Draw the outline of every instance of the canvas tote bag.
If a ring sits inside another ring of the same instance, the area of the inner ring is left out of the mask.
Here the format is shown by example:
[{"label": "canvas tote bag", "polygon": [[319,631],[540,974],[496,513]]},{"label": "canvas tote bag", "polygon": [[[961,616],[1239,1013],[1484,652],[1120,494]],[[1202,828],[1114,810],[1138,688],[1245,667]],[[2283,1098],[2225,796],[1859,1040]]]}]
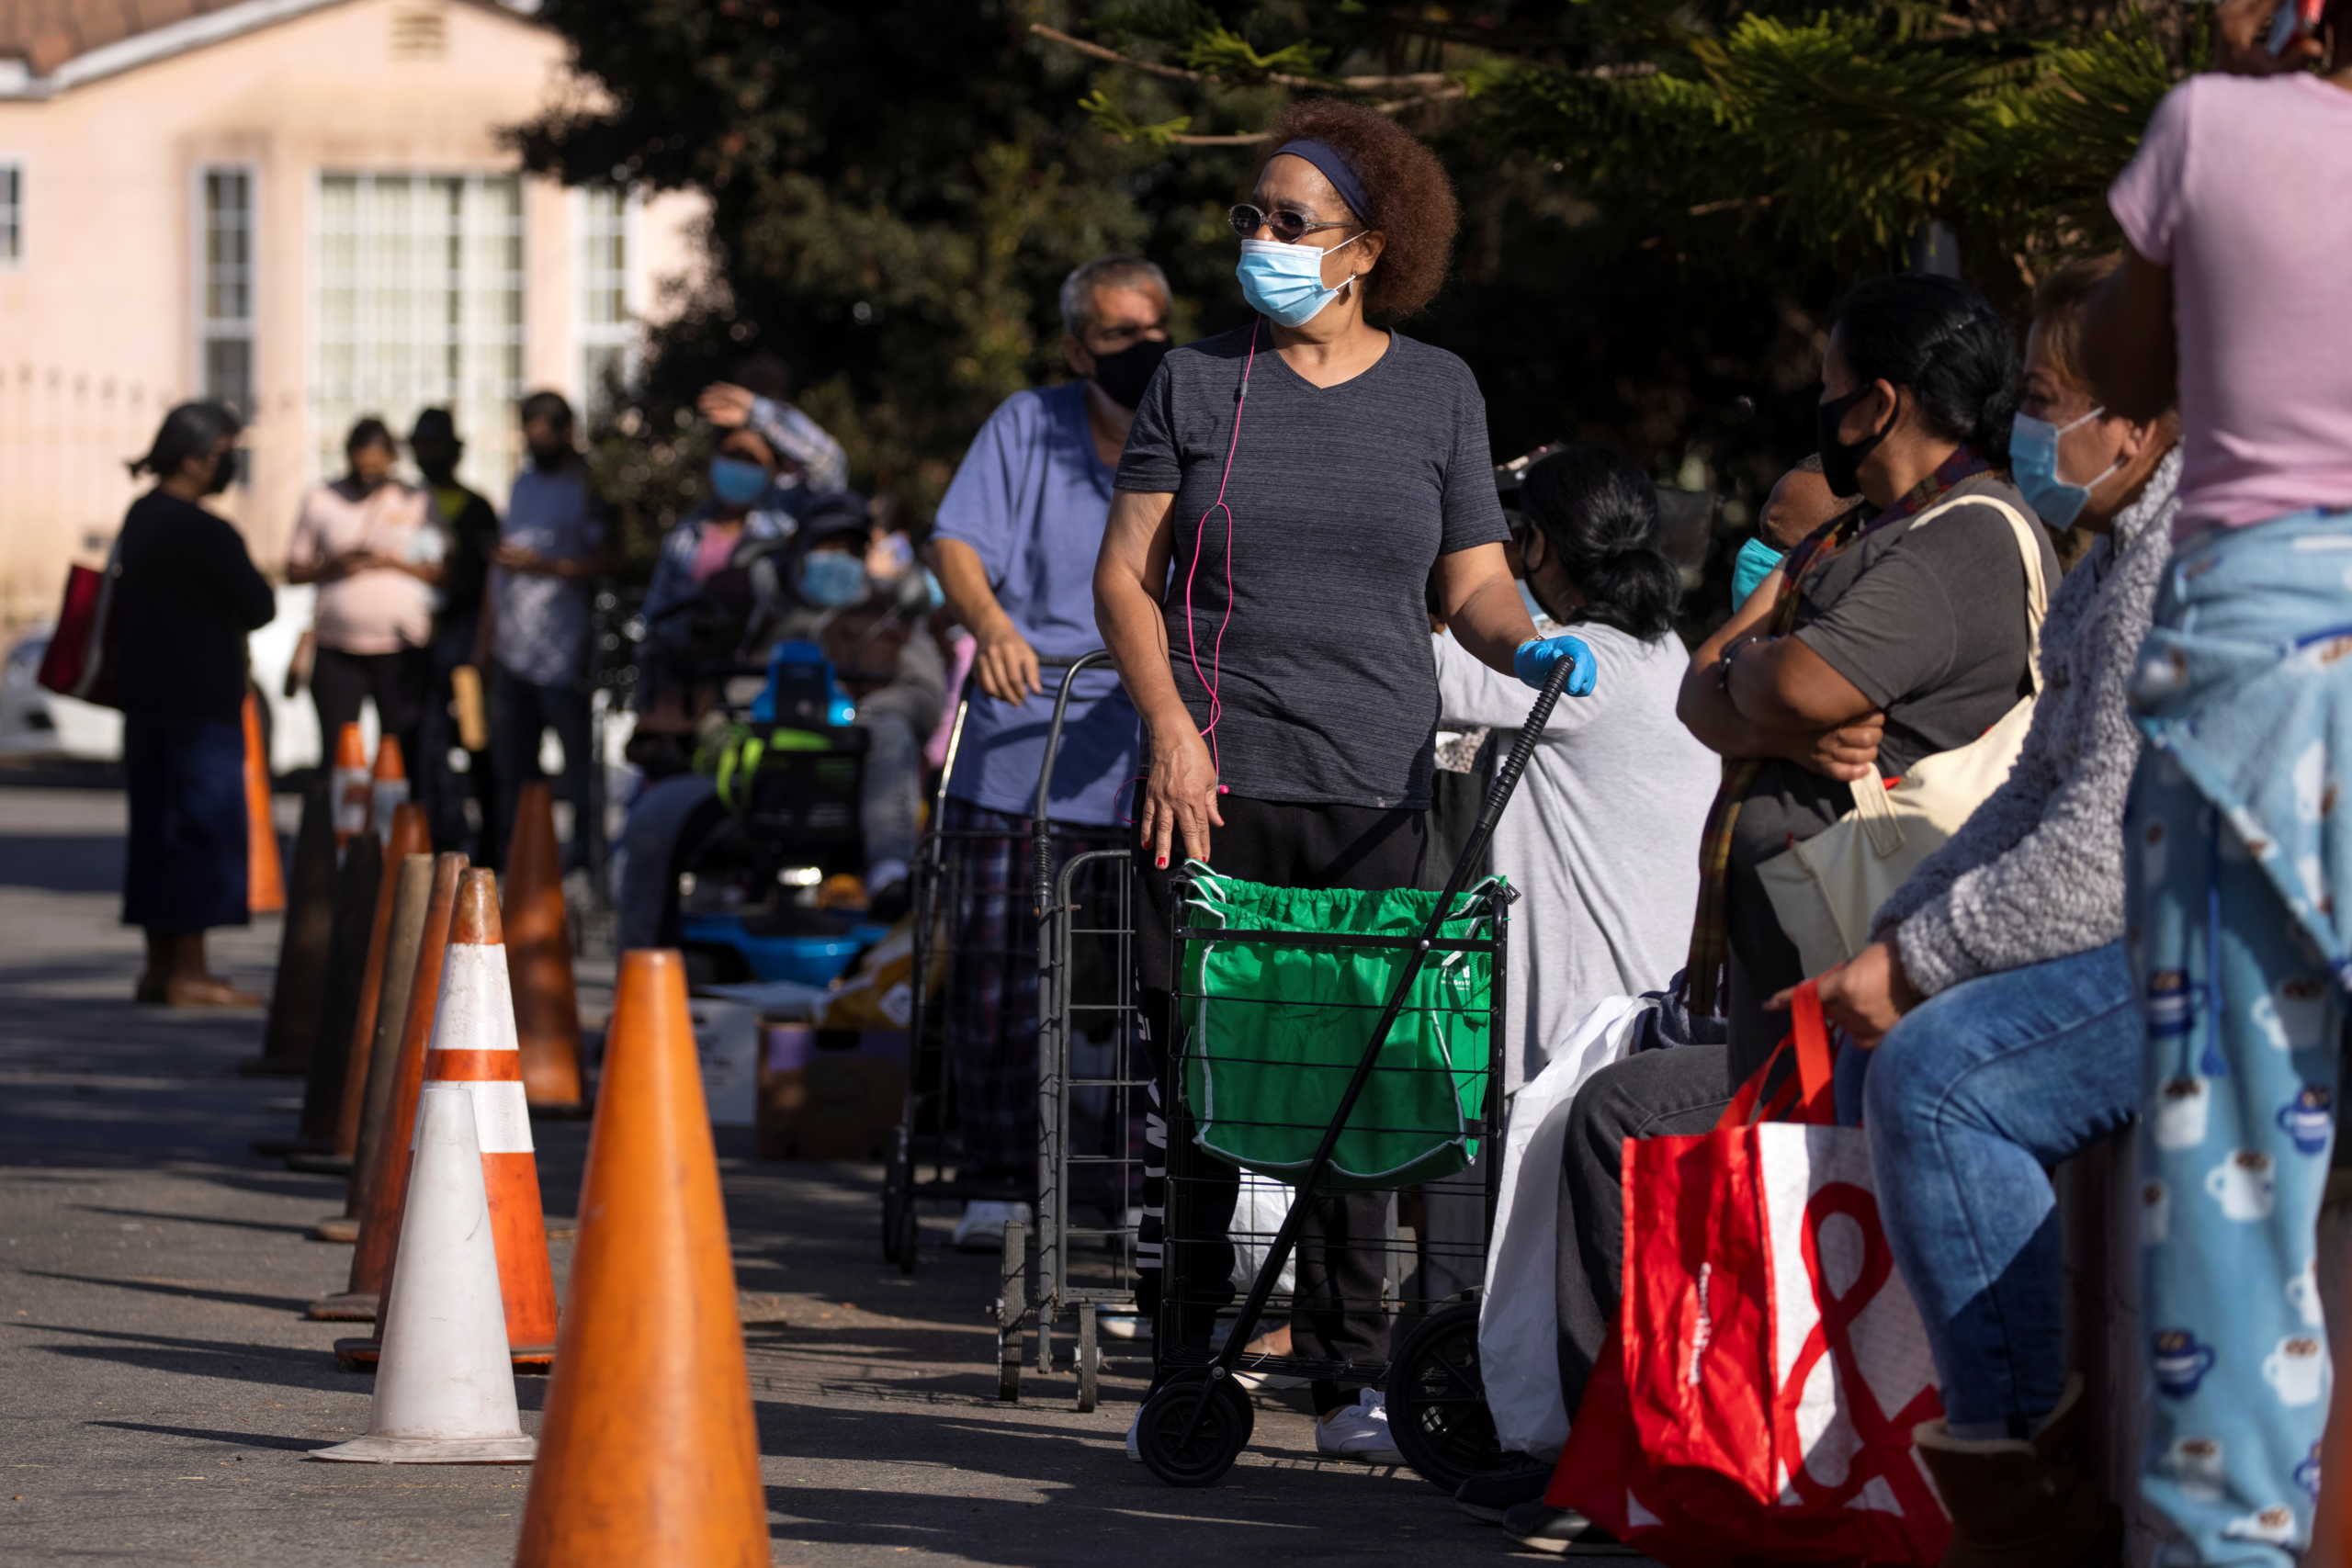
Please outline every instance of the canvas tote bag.
[{"label": "canvas tote bag", "polygon": [[2029,679],[2034,688],[1983,735],[1966,745],[1923,758],[1890,788],[1875,776],[1850,784],[1855,805],[1828,828],[1758,865],[1758,872],[1781,925],[1798,948],[1805,974],[1817,975],[1843,962],[1866,946],[1877,908],[1917,866],[1951,837],[1976,807],[2006,780],[2025,741],[2040,686],[2039,639],[2049,592],[2035,525],[2006,502],[1978,494],[1945,502],[1924,513],[1911,526],[1930,527],[1940,514],[1959,505],[1990,506],[2004,515],[2025,567],[2030,641]]}]

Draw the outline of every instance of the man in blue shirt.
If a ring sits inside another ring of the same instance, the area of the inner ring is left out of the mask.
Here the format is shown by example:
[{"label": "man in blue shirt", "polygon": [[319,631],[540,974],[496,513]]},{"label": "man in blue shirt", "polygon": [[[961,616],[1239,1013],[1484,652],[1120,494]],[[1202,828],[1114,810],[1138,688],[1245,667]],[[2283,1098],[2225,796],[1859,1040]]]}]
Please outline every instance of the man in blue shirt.
[{"label": "man in blue shirt", "polygon": [[[1028,1220],[1036,1162],[1037,981],[1023,854],[1059,675],[1039,660],[1069,660],[1098,647],[1091,577],[1113,494],[1114,474],[1142,394],[1168,347],[1169,288],[1159,267],[1141,258],[1114,255],[1077,268],[1061,288],[1065,360],[1079,380],[1013,394],[992,413],[966,455],[936,513],[931,559],[948,602],[976,641],[972,700],[950,782],[944,829],[950,833],[951,942],[956,954],[944,1013],[968,1178],[1005,1192],[1004,1199],[972,1201],[955,1235],[956,1247],[993,1252],[1010,1219]],[[1047,800],[1057,825],[1116,831],[1136,770],[1136,713],[1108,672],[1083,677],[1071,703]]]}]

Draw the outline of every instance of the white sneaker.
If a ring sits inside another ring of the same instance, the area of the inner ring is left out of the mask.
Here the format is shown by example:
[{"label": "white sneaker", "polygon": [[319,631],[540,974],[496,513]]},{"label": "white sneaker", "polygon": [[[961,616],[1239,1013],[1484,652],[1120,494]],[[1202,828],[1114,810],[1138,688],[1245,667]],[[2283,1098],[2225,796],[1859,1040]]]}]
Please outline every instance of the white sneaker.
[{"label": "white sneaker", "polygon": [[1382,1394],[1378,1390],[1362,1389],[1357,1404],[1333,1412],[1317,1422],[1317,1454],[1381,1465],[1401,1465],[1405,1461],[1395,1444]]},{"label": "white sneaker", "polygon": [[1016,1221],[1034,1228],[1035,1217],[1031,1204],[985,1201],[972,1201],[955,1227],[950,1244],[956,1250],[970,1252],[995,1252],[1001,1249],[1006,1225]]},{"label": "white sneaker", "polygon": [[1143,1461],[1139,1449],[1138,1433],[1144,1407],[1139,1404],[1127,1430],[1125,1438],[1125,1456],[1132,1461],[1139,1463]]},{"label": "white sneaker", "polygon": [[1147,1321],[1142,1314],[1131,1312],[1106,1312],[1098,1314],[1097,1323],[1098,1331],[1102,1337],[1125,1341],[1135,1341],[1144,1337],[1148,1327]]}]

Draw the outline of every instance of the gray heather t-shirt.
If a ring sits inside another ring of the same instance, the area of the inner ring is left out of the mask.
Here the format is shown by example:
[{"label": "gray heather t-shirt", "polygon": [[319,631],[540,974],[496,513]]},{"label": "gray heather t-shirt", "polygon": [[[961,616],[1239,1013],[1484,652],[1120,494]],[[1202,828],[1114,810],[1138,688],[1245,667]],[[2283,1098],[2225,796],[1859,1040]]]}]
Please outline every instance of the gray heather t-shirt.
[{"label": "gray heather t-shirt", "polygon": [[1221,697],[1213,740],[1223,784],[1245,798],[1379,807],[1426,807],[1439,702],[1424,592],[1438,557],[1506,538],[1493,477],[1483,401],[1470,370],[1455,355],[1394,333],[1383,358],[1351,380],[1323,389],[1295,374],[1260,333],[1237,446],[1233,423],[1251,333],[1245,327],[1171,352],[1146,392],[1115,479],[1121,491],[1173,492],[1174,536],[1164,616],[1176,684],[1197,725],[1211,719],[1205,677]]},{"label": "gray heather t-shirt", "polygon": [[[1961,504],[1888,524],[1853,542],[1804,582],[1794,635],[1888,715],[1878,761],[1883,776],[1897,777],[1924,757],[1967,744],[2001,718],[2027,691],[2031,642],[2026,621],[2026,578],[2013,531],[1995,507]],[[1852,807],[1849,785],[1776,759],[1764,763],[1740,810],[1731,863],[1743,871],[1825,829]],[[1952,488],[1945,502],[1979,494],[1997,497],[2031,523],[2034,515],[2015,489],[2000,479],[1983,474]],[[2048,583],[2060,576],[2044,530],[2031,527]]]}]

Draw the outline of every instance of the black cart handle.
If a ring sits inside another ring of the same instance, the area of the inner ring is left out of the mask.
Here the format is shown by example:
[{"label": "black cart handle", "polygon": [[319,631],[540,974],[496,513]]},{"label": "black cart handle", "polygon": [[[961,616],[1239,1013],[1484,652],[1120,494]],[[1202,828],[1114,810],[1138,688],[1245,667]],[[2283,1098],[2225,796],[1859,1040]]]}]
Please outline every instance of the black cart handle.
[{"label": "black cart handle", "polygon": [[1057,695],[1043,757],[1032,818],[1033,909],[1041,918],[1053,898],[1052,843],[1049,821],[1050,790],[1063,735],[1066,717],[1079,677],[1087,670],[1111,663],[1111,656],[1106,649],[1096,649],[1069,660],[1040,659],[1041,667],[1062,666],[1065,671]]}]

